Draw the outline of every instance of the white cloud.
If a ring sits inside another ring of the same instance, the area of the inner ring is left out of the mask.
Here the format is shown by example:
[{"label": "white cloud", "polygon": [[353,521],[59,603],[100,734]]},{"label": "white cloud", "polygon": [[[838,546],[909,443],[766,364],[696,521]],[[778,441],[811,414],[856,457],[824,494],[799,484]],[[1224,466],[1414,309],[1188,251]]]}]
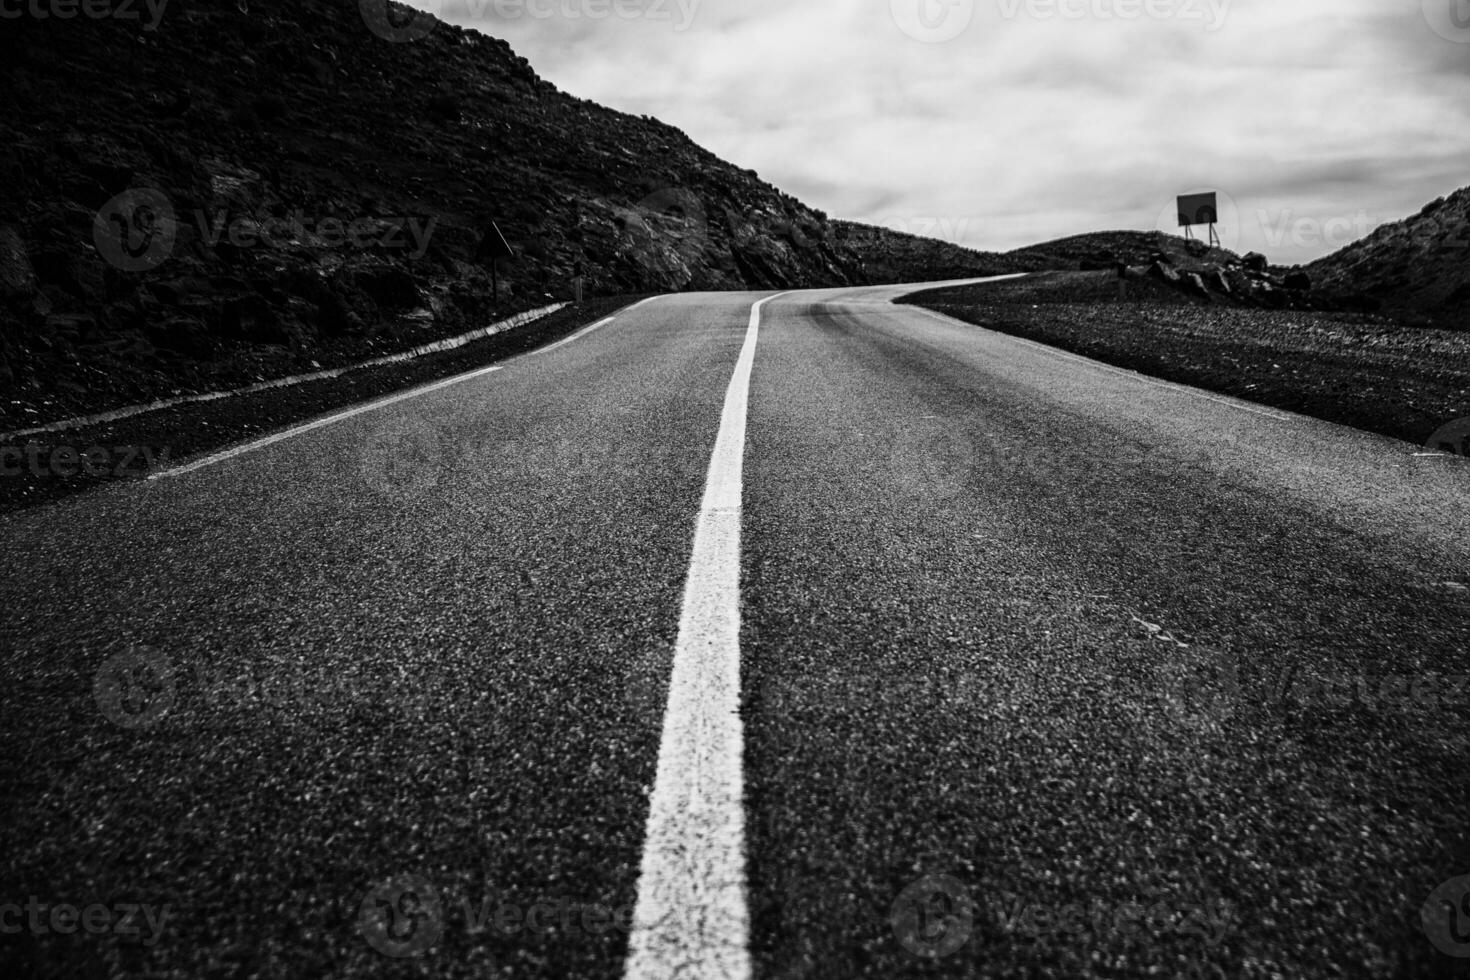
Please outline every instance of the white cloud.
[{"label": "white cloud", "polygon": [[[1174,15],[1121,19],[1129,0],[1056,0],[1085,17],[1034,17],[1048,0],[899,0],[936,14],[973,9],[973,19],[952,41],[922,44],[900,30],[888,0],[701,0],[683,32],[677,0],[643,0],[644,10],[667,10],[669,19],[585,17],[590,0],[553,0],[585,15],[486,19],[472,24],[505,39],[543,75],[565,90],[627,112],[653,115],[685,131],[697,142],[834,215],[868,221],[946,219],[975,247],[1001,249],[1108,227],[1151,228],[1177,192],[1217,186],[1240,206],[1240,247],[1265,250],[1277,261],[1306,261],[1342,244],[1279,234],[1283,221],[1393,220],[1470,180],[1470,45],[1448,41],[1431,30],[1418,0],[1137,0],[1137,6]],[[446,0],[447,18],[463,24],[463,0]]]}]

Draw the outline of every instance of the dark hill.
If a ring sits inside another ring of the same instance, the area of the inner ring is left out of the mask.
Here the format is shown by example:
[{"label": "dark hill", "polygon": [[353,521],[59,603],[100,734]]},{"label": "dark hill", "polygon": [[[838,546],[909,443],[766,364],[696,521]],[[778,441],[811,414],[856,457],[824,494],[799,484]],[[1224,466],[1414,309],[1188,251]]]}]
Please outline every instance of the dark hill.
[{"label": "dark hill", "polygon": [[1240,256],[1228,250],[1208,247],[1203,243],[1160,232],[1128,231],[1110,231],[1078,235],[1015,250],[1007,254],[1010,258],[1029,263],[1039,263],[1055,269],[1074,268],[1080,265],[1101,268],[1121,259],[1131,266],[1150,264],[1159,253],[1167,256],[1173,264],[1182,268],[1212,266],[1225,266],[1240,262]]},{"label": "dark hill", "polygon": [[1470,328],[1470,186],[1433,202],[1412,217],[1384,225],[1362,239],[1306,267],[1309,274],[1329,286],[1359,290],[1379,300],[1386,309],[1420,314],[1440,326]]},{"label": "dark hill", "polygon": [[[9,103],[0,132],[0,384],[18,386],[32,403],[41,392],[109,383],[128,399],[306,367],[318,357],[376,353],[481,326],[494,316],[568,297],[573,270],[580,264],[595,295],[688,289],[834,286],[1011,272],[1016,260],[833,220],[694,144],[680,130],[560,93],[502,41],[440,23],[420,40],[396,44],[371,31],[356,0],[198,0],[166,6],[155,30],[142,3],[139,20],[13,18],[0,34],[0,67]],[[503,267],[499,302],[492,296],[488,231],[494,221],[518,255]]]}]

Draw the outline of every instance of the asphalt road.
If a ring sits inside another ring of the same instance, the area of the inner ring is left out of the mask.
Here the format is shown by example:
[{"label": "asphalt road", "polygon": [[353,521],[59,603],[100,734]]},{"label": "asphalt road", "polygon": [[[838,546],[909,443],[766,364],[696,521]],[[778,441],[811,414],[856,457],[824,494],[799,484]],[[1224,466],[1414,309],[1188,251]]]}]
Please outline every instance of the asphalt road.
[{"label": "asphalt road", "polygon": [[[1470,957],[1470,906],[1455,879],[1470,874],[1470,465],[1402,443],[1179,388],[897,305],[891,288],[788,294],[765,305],[749,388],[740,546],[740,664],[749,963],[756,978],[947,976],[1458,976]],[[584,336],[481,375],[163,480],[118,486],[0,519],[0,972],[7,976],[403,976],[620,977],[624,971],[695,525],[755,294],[661,297]]]}]

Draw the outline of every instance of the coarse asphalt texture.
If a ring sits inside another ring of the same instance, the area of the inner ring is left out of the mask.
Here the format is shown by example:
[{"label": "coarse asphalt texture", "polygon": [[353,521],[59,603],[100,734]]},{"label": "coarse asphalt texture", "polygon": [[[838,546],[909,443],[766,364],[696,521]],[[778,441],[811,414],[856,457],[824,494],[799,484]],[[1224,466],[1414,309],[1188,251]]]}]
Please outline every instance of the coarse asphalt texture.
[{"label": "coarse asphalt texture", "polygon": [[[1458,976],[1470,936],[1430,894],[1470,871],[1470,639],[1470,463],[1389,439],[1155,381],[889,301],[916,287],[793,292],[765,306],[750,389],[744,472],[741,635],[750,943],[757,978],[952,976]],[[0,729],[0,972],[7,976],[620,977],[691,542],[727,388],[757,294],[688,294],[653,300],[566,344],[510,360],[498,371],[338,422],[177,477],[117,485],[0,518]],[[54,912],[104,906],[90,929]]]}]

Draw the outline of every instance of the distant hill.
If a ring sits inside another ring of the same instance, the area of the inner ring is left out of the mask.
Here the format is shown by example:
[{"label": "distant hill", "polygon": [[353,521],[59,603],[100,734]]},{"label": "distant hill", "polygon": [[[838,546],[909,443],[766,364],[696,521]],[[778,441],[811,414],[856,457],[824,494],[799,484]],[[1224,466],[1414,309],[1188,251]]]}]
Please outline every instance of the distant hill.
[{"label": "distant hill", "polygon": [[[176,379],[187,387],[227,358],[267,373],[306,366],[319,351],[400,347],[482,325],[495,315],[568,297],[578,267],[593,294],[612,295],[692,289],[755,289],[868,284],[1009,272],[1018,262],[936,241],[836,221],[695,144],[682,132],[651,118],[626,115],[560,92],[501,40],[393,10],[394,19],[370,25],[358,0],[196,0],[164,7],[154,30],[148,18],[10,18],[0,34],[0,67],[9,105],[0,125],[0,382],[32,386],[85,385],[88,369]],[[500,270],[500,303],[491,294],[492,222],[517,255]],[[427,29],[418,40],[393,42],[382,35],[406,24]]]},{"label": "distant hill", "polygon": [[1128,231],[1124,230],[1082,234],[1006,252],[1007,257],[1025,263],[1036,263],[1051,268],[1074,268],[1082,264],[1104,267],[1119,259],[1133,266],[1149,264],[1159,252],[1168,256],[1175,266],[1186,268],[1209,266],[1226,266],[1240,261],[1240,255],[1225,249],[1207,247],[1203,243],[1160,232]]},{"label": "distant hill", "polygon": [[1444,325],[1470,328],[1470,186],[1427,205],[1415,216],[1381,226],[1366,237],[1306,267],[1310,276],[1331,287],[1359,290],[1379,300],[1386,309],[1418,313]]}]

